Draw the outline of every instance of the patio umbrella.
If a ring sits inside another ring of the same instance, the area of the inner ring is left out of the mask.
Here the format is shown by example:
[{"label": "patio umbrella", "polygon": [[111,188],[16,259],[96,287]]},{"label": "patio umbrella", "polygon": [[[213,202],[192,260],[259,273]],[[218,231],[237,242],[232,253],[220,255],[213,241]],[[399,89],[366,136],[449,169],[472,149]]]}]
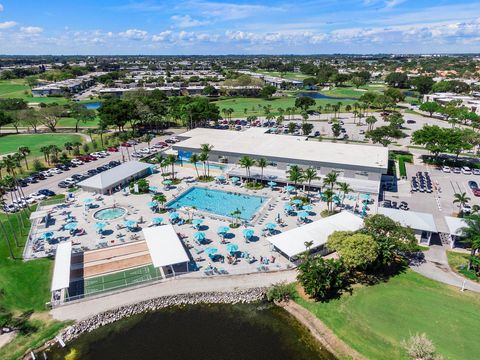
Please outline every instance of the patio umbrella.
[{"label": "patio umbrella", "polygon": [[217,233],[220,234],[225,234],[229,232],[230,228],[227,226],[221,226],[217,229]]},{"label": "patio umbrella", "polygon": [[172,184],[172,181],[170,180],[164,180],[163,183],[164,185],[168,185],[167,186]]},{"label": "patio umbrella", "polygon": [[254,231],[251,229],[244,229],[243,232],[244,237],[249,238],[250,238],[254,235]]},{"label": "patio umbrella", "polygon": [[54,234],[53,232],[46,232],[44,233],[43,233],[41,237],[46,240],[48,240],[52,238],[53,238]]},{"label": "patio umbrella", "polygon": [[76,222],[71,222],[64,225],[64,229],[69,230],[76,230],[78,226],[78,223]]},{"label": "patio umbrella", "polygon": [[289,204],[285,204],[284,206],[284,210],[288,211],[292,211],[295,209]]},{"label": "patio umbrella", "polygon": [[303,218],[307,218],[309,215],[309,213],[305,211],[300,211],[302,212],[298,212],[297,215],[298,217]]},{"label": "patio umbrella", "polygon": [[152,223],[155,225],[159,225],[163,222],[163,218],[161,217],[155,217],[152,219]]},{"label": "patio umbrella", "polygon": [[194,239],[195,239],[199,241],[205,240],[206,236],[204,232],[198,232],[194,234]]},{"label": "patio umbrella", "polygon": [[97,222],[95,225],[95,226],[97,230],[101,230],[106,227],[107,224],[104,222]]},{"label": "patio umbrella", "polygon": [[277,183],[273,181],[269,181],[267,184],[271,187],[273,187],[277,185]]},{"label": "patio umbrella", "polygon": [[229,179],[231,180],[231,181],[235,183],[239,181],[241,179],[237,177],[233,177]]},{"label": "patio umbrella", "polygon": [[361,194],[360,197],[361,200],[370,200],[370,194],[366,193],[368,194]]},{"label": "patio umbrella", "polygon": [[151,208],[158,206],[158,203],[155,201],[151,201],[147,203],[147,205],[150,209]]},{"label": "patio umbrella", "polygon": [[192,222],[192,224],[197,226],[202,224],[205,221],[202,219],[193,219]]},{"label": "patio umbrella", "polygon": [[274,230],[277,226],[276,224],[272,223],[268,223],[265,225],[265,229],[270,230]]},{"label": "patio umbrella", "polygon": [[295,199],[290,202],[295,205],[299,205],[303,204],[303,201],[300,199]]},{"label": "patio umbrella", "polygon": [[228,243],[230,244],[227,244],[226,248],[229,253],[232,253],[238,251],[239,248],[237,244],[232,243]]},{"label": "patio umbrella", "polygon": [[158,188],[155,186],[150,186],[149,189],[150,192],[157,192]]},{"label": "patio umbrella", "polygon": [[306,205],[302,206],[302,209],[306,211],[310,211],[313,210],[313,206],[311,205]]},{"label": "patio umbrella", "polygon": [[221,175],[219,176],[217,176],[216,179],[220,181],[224,181],[225,180],[225,176]]},{"label": "patio umbrella", "polygon": [[131,228],[136,227],[137,223],[136,221],[132,220],[125,220],[124,223],[125,226],[129,228]]},{"label": "patio umbrella", "polygon": [[94,202],[93,201],[93,199],[89,198],[87,198],[82,201],[87,204]]},{"label": "patio umbrella", "polygon": [[169,214],[169,218],[173,220],[174,219],[180,218],[179,217],[179,213],[177,212],[172,212]]},{"label": "patio umbrella", "polygon": [[204,253],[208,255],[208,256],[213,255],[218,252],[218,249],[216,248],[209,247],[204,250]]},{"label": "patio umbrella", "polygon": [[288,192],[291,192],[295,190],[295,187],[293,186],[288,185],[283,188]]}]

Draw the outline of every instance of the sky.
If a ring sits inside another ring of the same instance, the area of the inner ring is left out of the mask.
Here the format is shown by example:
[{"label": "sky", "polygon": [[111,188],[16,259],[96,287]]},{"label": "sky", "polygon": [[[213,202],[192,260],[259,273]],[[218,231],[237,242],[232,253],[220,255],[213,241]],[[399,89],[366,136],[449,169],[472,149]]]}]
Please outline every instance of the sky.
[{"label": "sky", "polygon": [[321,0],[287,1],[159,0],[0,0],[0,54],[111,55],[191,55],[254,54],[407,53],[447,53],[480,52],[480,0]]}]

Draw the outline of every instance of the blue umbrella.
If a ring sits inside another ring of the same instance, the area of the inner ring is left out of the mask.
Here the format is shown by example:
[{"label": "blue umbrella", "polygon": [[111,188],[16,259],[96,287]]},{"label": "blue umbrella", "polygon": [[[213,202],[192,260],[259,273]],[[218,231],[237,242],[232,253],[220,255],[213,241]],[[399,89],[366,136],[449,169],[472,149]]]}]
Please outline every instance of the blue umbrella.
[{"label": "blue umbrella", "polygon": [[46,240],[51,239],[53,237],[54,233],[52,232],[47,232],[43,233],[41,237]]},{"label": "blue umbrella", "polygon": [[306,211],[310,211],[313,210],[313,206],[311,205],[306,205],[302,206],[302,209]]},{"label": "blue umbrella", "polygon": [[197,240],[201,241],[205,239],[206,237],[205,233],[203,232],[198,232],[194,234],[194,238]]},{"label": "blue umbrella", "polygon": [[368,194],[361,194],[360,197],[361,200],[370,200],[370,194],[366,193]]},{"label": "blue umbrella", "polygon": [[273,181],[269,181],[268,184],[269,186],[273,187],[277,185],[277,183]]},{"label": "blue umbrella", "polygon": [[93,199],[89,198],[85,198],[83,202],[89,204],[87,203],[92,203],[93,201]]},{"label": "blue umbrella", "polygon": [[238,251],[239,248],[238,245],[237,245],[233,243],[228,243],[230,244],[227,244],[226,248],[228,252],[232,253]]},{"label": "blue umbrella", "polygon": [[247,238],[250,238],[254,235],[254,231],[251,229],[244,229],[243,231],[243,235]]},{"label": "blue umbrella", "polygon": [[285,204],[284,206],[284,210],[288,211],[292,211],[295,209],[289,204]]},{"label": "blue umbrella", "polygon": [[204,253],[208,255],[208,256],[213,255],[218,252],[218,249],[216,248],[209,247],[204,250]]},{"label": "blue umbrella", "polygon": [[163,218],[161,217],[154,217],[152,220],[152,222],[154,225],[158,225],[162,223],[163,222]]},{"label": "blue umbrella", "polygon": [[179,218],[179,213],[177,212],[172,212],[169,214],[169,218],[171,219],[175,219]]},{"label": "blue umbrella", "polygon": [[295,187],[293,186],[287,185],[289,186],[285,186],[284,188],[287,192],[291,192],[295,190]]},{"label": "blue umbrella", "polygon": [[229,179],[233,182],[237,182],[241,179],[237,177],[233,177]]},{"label": "blue umbrella", "polygon": [[158,203],[155,201],[151,201],[147,203],[147,205],[150,209],[151,208],[158,206]]},{"label": "blue umbrella", "polygon": [[106,227],[107,224],[103,222],[97,222],[95,225],[96,229],[100,230]]},{"label": "blue umbrella", "polygon": [[125,226],[129,228],[136,227],[137,223],[136,221],[132,220],[125,220],[124,222]]},{"label": "blue umbrella", "polygon": [[78,223],[76,222],[71,222],[64,225],[64,229],[69,230],[76,230],[78,226]]},{"label": "blue umbrella", "polygon": [[268,223],[265,225],[265,229],[270,230],[274,230],[277,226],[276,224],[272,223]]},{"label": "blue umbrella", "polygon": [[290,202],[295,205],[299,205],[303,204],[303,201],[299,199],[295,199]]},{"label": "blue umbrella", "polygon": [[163,183],[164,185],[168,185],[167,186],[172,184],[172,181],[170,180],[164,180]]},{"label": "blue umbrella", "polygon": [[230,228],[227,226],[221,226],[217,229],[217,233],[220,234],[225,234],[229,232]]},{"label": "blue umbrella", "polygon": [[216,179],[222,181],[226,180],[225,179],[225,176],[221,175],[219,176],[217,176]]},{"label": "blue umbrella", "polygon": [[298,212],[297,215],[298,217],[303,218],[307,218],[309,215],[309,213],[305,211],[300,211],[302,212]]},{"label": "blue umbrella", "polygon": [[158,188],[155,186],[150,186],[149,189],[150,192],[157,192]]},{"label": "blue umbrella", "polygon": [[192,224],[197,225],[201,225],[204,221],[203,219],[193,219],[192,222]]}]

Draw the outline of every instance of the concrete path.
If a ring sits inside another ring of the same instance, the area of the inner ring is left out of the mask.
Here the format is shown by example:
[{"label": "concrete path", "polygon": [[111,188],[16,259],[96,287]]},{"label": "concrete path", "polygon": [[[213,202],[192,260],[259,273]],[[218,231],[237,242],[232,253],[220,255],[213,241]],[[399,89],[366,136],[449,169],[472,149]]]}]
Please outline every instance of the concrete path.
[{"label": "concrete path", "polygon": [[480,284],[466,279],[457,274],[449,267],[445,248],[440,245],[431,245],[429,250],[425,252],[425,262],[418,265],[410,266],[413,270],[422,275],[431,279],[450,285],[461,288],[465,280],[465,289],[480,293]]},{"label": "concrete path", "polygon": [[259,273],[233,276],[223,276],[207,278],[178,278],[155,284],[148,286],[126,290],[122,292],[66,305],[51,310],[52,316],[58,320],[81,320],[102,312],[124,306],[159,297],[180,294],[204,292],[216,292],[229,291],[259,287],[267,287],[273,284],[281,282],[293,282],[296,278],[296,270],[290,270],[281,272]]}]

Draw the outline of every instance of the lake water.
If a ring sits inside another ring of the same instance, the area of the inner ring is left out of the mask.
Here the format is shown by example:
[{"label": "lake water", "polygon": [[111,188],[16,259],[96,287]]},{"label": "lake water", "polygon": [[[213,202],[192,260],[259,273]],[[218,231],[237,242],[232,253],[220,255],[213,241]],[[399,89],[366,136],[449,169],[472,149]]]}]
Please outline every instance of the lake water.
[{"label": "lake water", "polygon": [[357,98],[349,97],[338,97],[328,96],[323,94],[319,92],[302,92],[297,94],[297,97],[306,97],[304,96],[310,97],[314,99],[321,99],[336,100],[340,101],[341,100],[358,100]]},{"label": "lake water", "polygon": [[271,305],[246,304],[236,305],[199,305],[169,308],[161,311],[134,316],[106,326],[81,336],[63,349],[53,348],[47,353],[48,359],[64,359],[67,354],[75,352],[76,356],[70,356],[69,359],[95,360],[120,359],[217,360],[248,360],[252,359],[271,360],[320,360],[335,359],[331,354],[320,348],[305,328],[281,308]]},{"label": "lake water", "polygon": [[87,103],[83,105],[86,109],[92,110],[96,110],[100,108],[102,104],[100,103],[102,102],[94,102],[90,103]]}]

